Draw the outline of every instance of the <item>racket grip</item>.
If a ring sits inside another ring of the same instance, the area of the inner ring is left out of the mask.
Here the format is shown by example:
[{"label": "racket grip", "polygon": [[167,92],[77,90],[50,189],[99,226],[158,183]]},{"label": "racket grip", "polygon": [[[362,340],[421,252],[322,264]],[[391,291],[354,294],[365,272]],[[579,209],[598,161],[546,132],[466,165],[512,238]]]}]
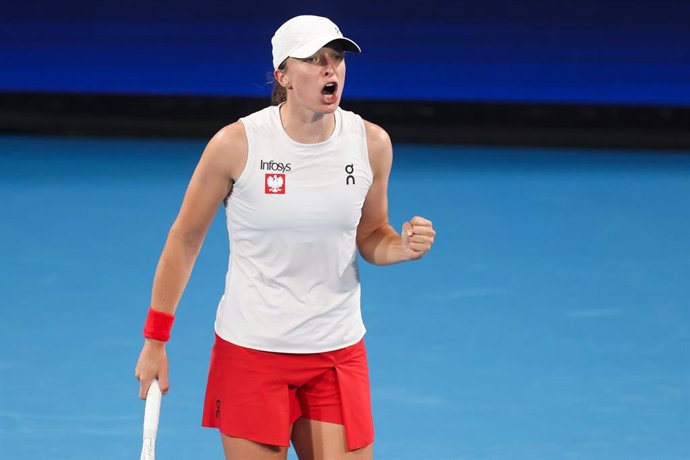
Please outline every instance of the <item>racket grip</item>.
[{"label": "racket grip", "polygon": [[145,439],[143,444],[141,453],[140,460],[155,460],[155,440],[149,439]]},{"label": "racket grip", "polygon": [[157,433],[162,395],[157,379],[154,379],[148,389],[145,407],[143,435],[143,439],[155,440]]}]

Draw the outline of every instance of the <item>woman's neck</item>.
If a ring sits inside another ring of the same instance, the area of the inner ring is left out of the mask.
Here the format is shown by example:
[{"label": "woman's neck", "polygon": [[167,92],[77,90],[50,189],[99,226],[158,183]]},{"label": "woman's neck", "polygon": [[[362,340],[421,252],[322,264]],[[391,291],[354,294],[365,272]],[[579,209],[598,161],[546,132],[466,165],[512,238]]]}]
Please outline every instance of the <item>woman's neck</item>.
[{"label": "woman's neck", "polygon": [[280,118],[284,130],[290,138],[297,142],[307,144],[313,144],[323,142],[330,138],[335,128],[335,117],[334,113],[316,113],[306,109],[300,110],[295,108],[287,102],[280,106]]}]

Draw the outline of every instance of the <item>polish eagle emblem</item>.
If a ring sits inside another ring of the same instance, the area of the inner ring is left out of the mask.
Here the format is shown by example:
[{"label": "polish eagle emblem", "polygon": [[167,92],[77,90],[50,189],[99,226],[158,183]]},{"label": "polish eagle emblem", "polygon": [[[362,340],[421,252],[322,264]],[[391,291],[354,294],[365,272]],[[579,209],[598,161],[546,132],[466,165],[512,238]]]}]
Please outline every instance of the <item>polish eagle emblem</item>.
[{"label": "polish eagle emblem", "polygon": [[267,174],[266,177],[266,189],[267,193],[284,193],[283,187],[285,182],[284,175],[280,174]]}]

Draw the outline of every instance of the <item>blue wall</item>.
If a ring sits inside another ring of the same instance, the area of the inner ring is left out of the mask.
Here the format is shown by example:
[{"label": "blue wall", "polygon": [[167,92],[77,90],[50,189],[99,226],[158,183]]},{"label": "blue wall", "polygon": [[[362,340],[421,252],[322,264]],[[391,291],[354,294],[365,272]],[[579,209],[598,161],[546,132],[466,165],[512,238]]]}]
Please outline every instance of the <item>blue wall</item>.
[{"label": "blue wall", "polygon": [[418,1],[379,2],[355,0],[335,3],[318,1],[273,2],[262,1],[240,6],[230,1],[199,0],[181,5],[161,0],[145,2],[121,1],[104,4],[80,0],[63,2],[40,0],[18,4],[3,0],[0,16],[0,91],[205,95],[265,97],[270,91],[271,54],[270,37],[277,26],[292,15],[308,13],[328,15],[365,50],[361,55],[348,57],[347,98],[448,100],[455,101],[663,105],[690,106],[690,1],[617,1],[613,0],[549,1],[542,0]]}]

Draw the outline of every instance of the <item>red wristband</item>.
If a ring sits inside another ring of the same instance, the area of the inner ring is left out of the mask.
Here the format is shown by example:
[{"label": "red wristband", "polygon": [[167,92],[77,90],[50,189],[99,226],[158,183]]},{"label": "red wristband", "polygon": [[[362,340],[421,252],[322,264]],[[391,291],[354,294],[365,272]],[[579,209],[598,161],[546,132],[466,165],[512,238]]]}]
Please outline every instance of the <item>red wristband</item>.
[{"label": "red wristband", "polygon": [[143,332],[144,337],[164,342],[167,342],[170,338],[170,334],[175,317],[174,315],[149,308],[147,317]]}]

